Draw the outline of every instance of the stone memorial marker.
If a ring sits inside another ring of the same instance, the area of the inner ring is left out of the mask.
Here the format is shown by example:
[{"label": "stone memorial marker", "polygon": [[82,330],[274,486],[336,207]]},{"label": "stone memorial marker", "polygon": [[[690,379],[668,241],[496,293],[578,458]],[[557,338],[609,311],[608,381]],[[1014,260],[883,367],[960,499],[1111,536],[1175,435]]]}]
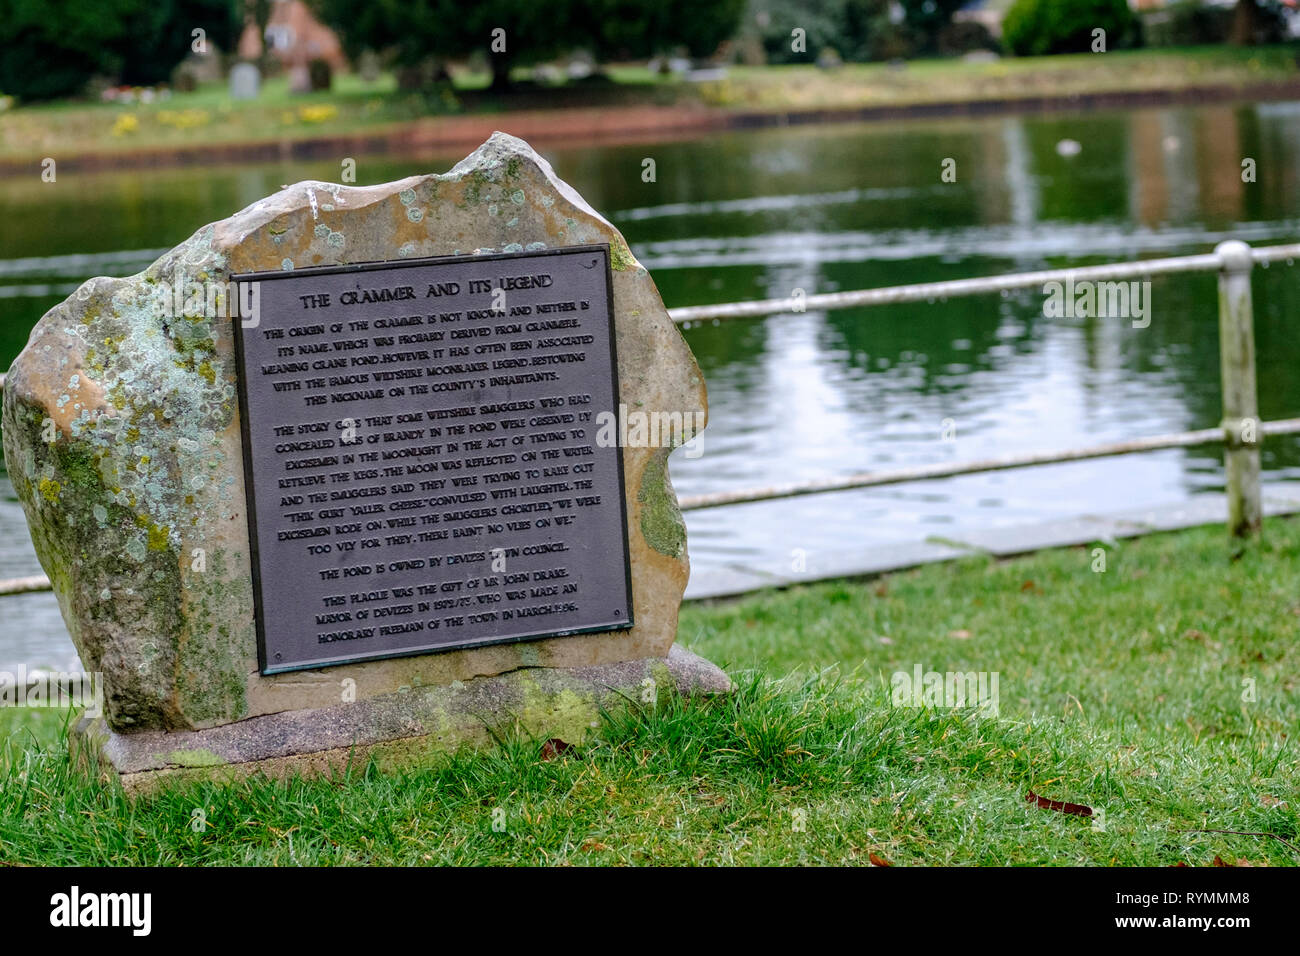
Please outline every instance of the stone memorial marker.
[{"label": "stone memorial marker", "polygon": [[231,67],[228,78],[229,94],[233,100],[242,100],[255,99],[259,95],[261,76],[257,66],[250,62],[238,62]]},{"label": "stone memorial marker", "polygon": [[666,468],[669,451],[704,427],[705,393],[698,369],[648,276],[617,233],[520,140],[499,133],[449,172],[364,188],[302,182],[200,231],[134,278],[91,280],[39,322],[7,377],[3,410],[4,455],[40,557],[86,669],[102,674],[106,714],[77,726],[77,753],[137,790],[176,775],[314,772],[372,754],[384,767],[406,764],[515,730],[577,743],[599,724],[600,709],[654,702],[662,692],[725,693],[731,683],[714,665],[673,645],[688,570],[685,530]]}]

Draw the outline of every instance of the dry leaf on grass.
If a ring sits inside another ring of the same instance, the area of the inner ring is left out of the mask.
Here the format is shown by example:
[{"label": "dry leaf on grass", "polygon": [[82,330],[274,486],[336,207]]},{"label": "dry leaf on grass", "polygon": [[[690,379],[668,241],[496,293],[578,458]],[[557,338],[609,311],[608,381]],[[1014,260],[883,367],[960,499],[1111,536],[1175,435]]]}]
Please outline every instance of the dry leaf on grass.
[{"label": "dry leaf on grass", "polygon": [[549,761],[574,749],[573,746],[559,738],[550,738],[542,745],[540,757],[544,761]]},{"label": "dry leaf on grass", "polygon": [[1026,801],[1036,803],[1038,807],[1066,814],[1090,817],[1094,814],[1091,807],[1085,805],[1053,800],[1039,796],[1031,790],[1026,795]]}]

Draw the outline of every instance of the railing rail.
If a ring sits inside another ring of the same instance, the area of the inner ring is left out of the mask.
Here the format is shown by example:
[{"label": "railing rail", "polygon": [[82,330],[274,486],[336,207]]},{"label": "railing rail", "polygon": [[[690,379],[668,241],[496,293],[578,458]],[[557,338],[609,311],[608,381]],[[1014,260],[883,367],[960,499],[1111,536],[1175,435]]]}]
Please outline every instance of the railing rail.
[{"label": "railing rail", "polygon": [[[1213,253],[1071,268],[1054,269],[1004,275],[895,286],[871,289],[722,304],[680,307],[668,310],[674,323],[761,317],[786,312],[820,311],[924,301],[1041,287],[1050,281],[1108,281],[1220,269],[1223,260],[1217,248]],[[1250,250],[1253,262],[1262,264],[1300,258],[1300,243],[1255,248]]]},{"label": "railing rail", "polygon": [[1219,243],[1213,253],[873,289],[674,309],[669,314],[677,324],[759,317],[778,313],[850,308],[992,293],[1014,289],[1042,288],[1049,282],[1109,281],[1197,271],[1218,270],[1223,416],[1219,427],[1082,448],[847,475],[763,488],[755,488],[684,497],[680,504],[689,510],[998,470],[1218,442],[1224,443],[1229,528],[1234,538],[1248,538],[1258,533],[1263,518],[1260,491],[1260,441],[1267,435],[1300,434],[1296,419],[1264,423],[1258,421],[1250,273],[1253,265],[1292,260],[1300,255],[1300,242],[1253,249],[1237,239]]},{"label": "railing rail", "polygon": [[[1229,529],[1235,538],[1248,538],[1259,532],[1262,512],[1259,481],[1261,440],[1265,437],[1300,434],[1300,418],[1258,422],[1250,274],[1253,265],[1300,258],[1300,242],[1252,249],[1243,242],[1231,240],[1219,244],[1213,253],[833,293],[671,309],[668,313],[675,324],[760,317],[787,312],[819,311],[923,301],[1041,287],[1050,282],[1110,281],[1217,269],[1219,276],[1221,370],[1224,400],[1224,415],[1219,427],[1139,438],[1087,447],[849,474],[786,484],[682,497],[679,505],[685,511],[986,472],[1217,443],[1224,443]],[[49,581],[41,575],[0,581],[0,596],[50,590]],[[0,393],[5,376],[0,373]]]},{"label": "railing rail", "polygon": [[[1147,437],[1066,450],[1022,453],[991,458],[938,463],[895,469],[855,473],[772,486],[685,496],[679,498],[679,506],[684,511],[889,485],[1049,464],[1072,462],[1173,448],[1225,443],[1230,439],[1225,428],[1209,428]],[[1259,423],[1259,434],[1264,436],[1300,435],[1300,418]]]}]

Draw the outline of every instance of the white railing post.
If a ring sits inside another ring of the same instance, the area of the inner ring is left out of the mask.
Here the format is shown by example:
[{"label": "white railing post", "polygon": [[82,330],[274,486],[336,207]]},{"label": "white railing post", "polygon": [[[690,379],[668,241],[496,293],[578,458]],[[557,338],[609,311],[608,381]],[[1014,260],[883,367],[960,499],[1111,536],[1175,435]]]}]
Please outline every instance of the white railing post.
[{"label": "white railing post", "polygon": [[1260,532],[1262,513],[1260,486],[1260,434],[1258,413],[1251,285],[1252,255],[1249,245],[1237,239],[1219,243],[1215,251],[1221,260],[1218,280],[1221,372],[1222,382],[1226,485],[1228,504],[1228,529],[1233,538],[1248,538]]}]

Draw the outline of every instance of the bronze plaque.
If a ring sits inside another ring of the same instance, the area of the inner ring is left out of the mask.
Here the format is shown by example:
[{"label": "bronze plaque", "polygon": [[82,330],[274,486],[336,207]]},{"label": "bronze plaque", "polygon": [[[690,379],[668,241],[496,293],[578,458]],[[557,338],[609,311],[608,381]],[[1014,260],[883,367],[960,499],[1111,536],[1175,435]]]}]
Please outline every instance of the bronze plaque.
[{"label": "bronze plaque", "polygon": [[258,314],[235,321],[248,505],[261,670],[266,674],[379,658],[630,627],[632,606],[621,449],[597,442],[598,420],[619,409],[608,246],[598,245],[516,254],[463,256],[242,275],[233,280],[258,283]]}]

